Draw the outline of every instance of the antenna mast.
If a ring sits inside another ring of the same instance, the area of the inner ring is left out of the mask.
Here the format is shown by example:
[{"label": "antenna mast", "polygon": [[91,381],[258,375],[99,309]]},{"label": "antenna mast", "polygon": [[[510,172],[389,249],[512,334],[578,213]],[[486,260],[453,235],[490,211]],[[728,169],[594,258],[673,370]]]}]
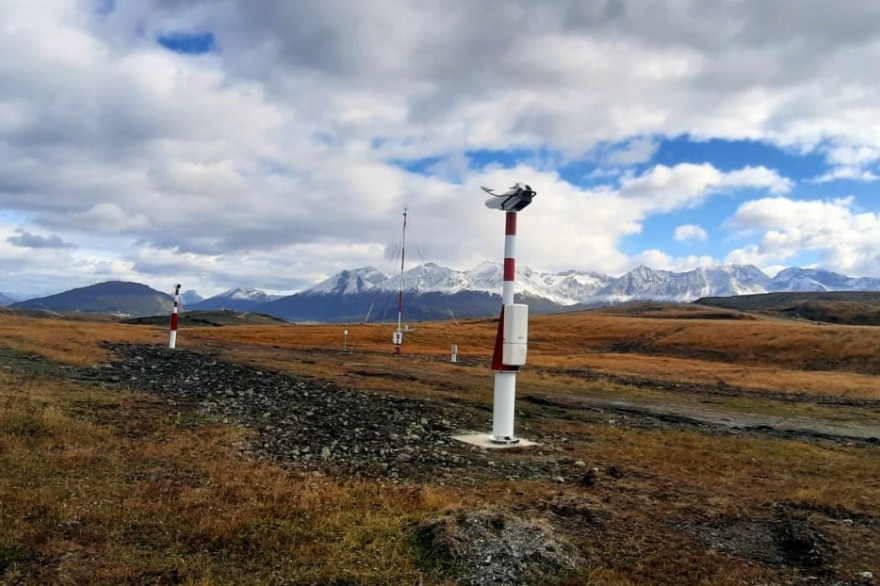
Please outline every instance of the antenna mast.
[{"label": "antenna mast", "polygon": [[397,328],[393,335],[393,342],[395,346],[395,354],[400,354],[401,348],[403,341],[402,319],[403,305],[403,277],[405,257],[405,242],[407,211],[406,206],[403,212],[403,224],[401,242],[401,265],[399,283],[398,310],[398,317]]}]

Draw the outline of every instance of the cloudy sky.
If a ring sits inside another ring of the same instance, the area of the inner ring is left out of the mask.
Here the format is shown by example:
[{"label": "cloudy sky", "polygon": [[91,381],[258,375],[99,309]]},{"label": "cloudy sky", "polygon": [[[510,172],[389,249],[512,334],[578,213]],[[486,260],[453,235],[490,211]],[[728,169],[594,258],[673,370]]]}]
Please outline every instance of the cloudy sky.
[{"label": "cloudy sky", "polygon": [[404,207],[408,208],[407,258],[464,270],[503,256],[503,213],[485,208],[481,185],[504,189],[521,180],[539,193],[519,218],[518,264],[545,271],[576,269],[619,275],[640,264],[679,271],[714,263],[754,264],[772,275],[785,266],[820,267],[855,276],[880,276],[880,74],[880,3],[868,0],[833,3],[822,0],[550,0],[295,0],[1,0],[0,10],[0,291],[42,295],[113,279],[138,281],[168,292],[178,282],[207,296],[240,285],[281,293],[302,289],[342,269],[370,266],[393,275]]}]

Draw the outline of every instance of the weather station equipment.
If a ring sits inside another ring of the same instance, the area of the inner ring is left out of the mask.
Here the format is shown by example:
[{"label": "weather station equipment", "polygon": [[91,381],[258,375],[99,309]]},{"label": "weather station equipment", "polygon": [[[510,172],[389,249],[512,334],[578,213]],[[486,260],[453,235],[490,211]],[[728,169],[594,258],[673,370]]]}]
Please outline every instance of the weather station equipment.
[{"label": "weather station equipment", "polygon": [[486,187],[481,188],[492,196],[485,203],[487,207],[505,212],[505,234],[503,276],[502,305],[491,368],[495,371],[493,406],[493,421],[492,442],[500,444],[517,444],[521,442],[514,434],[515,396],[517,370],[526,363],[528,335],[528,305],[514,303],[515,273],[515,253],[517,214],[531,203],[536,193],[529,185],[517,183],[503,193],[497,193]]}]

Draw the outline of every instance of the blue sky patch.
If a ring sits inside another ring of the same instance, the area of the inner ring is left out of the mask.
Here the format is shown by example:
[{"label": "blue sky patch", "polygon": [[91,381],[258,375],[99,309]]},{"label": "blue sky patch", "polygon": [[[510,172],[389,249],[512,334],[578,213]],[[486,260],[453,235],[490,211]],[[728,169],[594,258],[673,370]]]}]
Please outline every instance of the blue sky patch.
[{"label": "blue sky patch", "polygon": [[162,35],[158,35],[156,39],[157,43],[169,50],[183,54],[192,55],[196,55],[208,53],[215,49],[215,38],[213,33],[190,33],[174,32]]},{"label": "blue sky patch", "polygon": [[116,0],[95,0],[95,11],[101,16],[106,16],[113,12],[116,6]]},{"label": "blue sky patch", "polygon": [[685,137],[679,137],[674,139],[663,141],[652,162],[672,166],[684,162],[697,164],[708,163],[725,172],[750,166],[754,167],[761,166],[777,171],[780,175],[798,182],[815,178],[817,169],[823,169],[827,167],[824,156],[817,152],[805,154],[784,150],[770,144],[747,140],[735,141],[717,139],[702,141],[695,141]]}]

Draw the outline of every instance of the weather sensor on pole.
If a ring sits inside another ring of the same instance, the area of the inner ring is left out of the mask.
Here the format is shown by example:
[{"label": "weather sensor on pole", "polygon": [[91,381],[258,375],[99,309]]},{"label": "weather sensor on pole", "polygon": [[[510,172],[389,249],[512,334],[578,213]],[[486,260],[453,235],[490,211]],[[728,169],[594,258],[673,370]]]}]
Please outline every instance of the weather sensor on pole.
[{"label": "weather sensor on pole", "polygon": [[179,296],[181,284],[176,284],[175,289],[169,335],[169,349],[176,349],[176,343],[178,324]]},{"label": "weather sensor on pole", "polygon": [[511,444],[521,441],[514,436],[514,415],[516,372],[526,362],[528,329],[528,305],[514,303],[515,266],[515,245],[517,212],[521,211],[531,203],[537,193],[528,185],[517,183],[503,193],[495,193],[492,189],[481,187],[492,196],[485,202],[487,207],[506,212],[502,304],[491,369],[495,371],[493,410],[493,425],[492,442]]}]

